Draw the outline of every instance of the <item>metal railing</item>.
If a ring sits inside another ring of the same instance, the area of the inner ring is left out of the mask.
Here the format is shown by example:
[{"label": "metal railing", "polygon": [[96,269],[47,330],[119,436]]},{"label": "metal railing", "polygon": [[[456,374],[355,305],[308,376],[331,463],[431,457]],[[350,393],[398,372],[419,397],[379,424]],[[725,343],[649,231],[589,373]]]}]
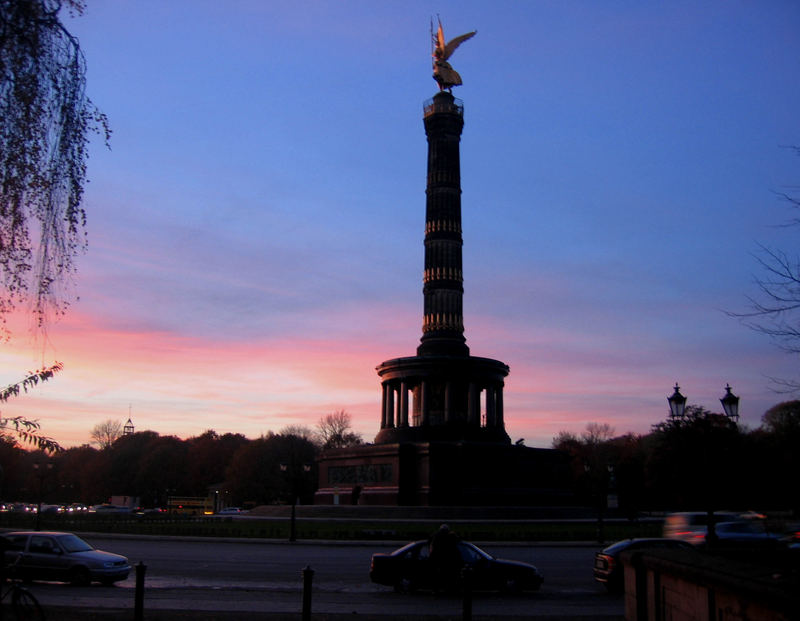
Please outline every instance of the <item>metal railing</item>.
[{"label": "metal railing", "polygon": [[440,113],[445,113],[456,114],[459,116],[463,116],[463,101],[457,98],[452,98],[452,102],[446,101],[437,101],[436,98],[431,98],[423,103],[424,118],[433,114]]}]

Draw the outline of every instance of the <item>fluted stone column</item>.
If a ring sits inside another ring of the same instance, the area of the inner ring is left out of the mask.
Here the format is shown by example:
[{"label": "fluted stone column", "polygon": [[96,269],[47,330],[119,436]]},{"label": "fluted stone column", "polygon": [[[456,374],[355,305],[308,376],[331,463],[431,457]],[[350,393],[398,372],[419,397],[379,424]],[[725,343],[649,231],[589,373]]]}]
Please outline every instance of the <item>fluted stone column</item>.
[{"label": "fluted stone column", "polygon": [[387,427],[395,427],[394,407],[394,389],[388,381],[385,385],[387,389],[386,400],[386,407]]},{"label": "fluted stone column", "polygon": [[409,420],[408,415],[409,411],[408,394],[408,390],[406,382],[404,381],[400,383],[399,408],[399,422],[398,426],[405,427],[409,426]]},{"label": "fluted stone column", "polygon": [[429,382],[426,379],[421,382],[421,425],[426,427],[429,423],[430,394]]},{"label": "fluted stone column", "polygon": [[418,355],[469,355],[463,331],[463,289],[460,166],[459,144],[463,123],[463,108],[450,93],[443,91],[434,96],[432,103],[425,108],[424,122],[428,145],[428,159],[426,197],[425,254],[423,280],[424,307],[423,316],[423,334],[417,351]]}]

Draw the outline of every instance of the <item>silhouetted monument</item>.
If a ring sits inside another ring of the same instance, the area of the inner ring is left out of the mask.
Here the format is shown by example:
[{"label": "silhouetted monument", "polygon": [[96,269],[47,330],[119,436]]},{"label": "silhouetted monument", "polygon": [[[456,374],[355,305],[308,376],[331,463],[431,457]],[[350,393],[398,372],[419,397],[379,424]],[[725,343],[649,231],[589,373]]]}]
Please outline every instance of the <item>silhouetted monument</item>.
[{"label": "silhouetted monument", "polygon": [[460,43],[475,34],[461,35],[445,46],[440,24],[434,43],[434,76],[441,90],[423,106],[423,117],[428,146],[424,251],[422,335],[415,356],[390,359],[376,367],[382,383],[381,427],[372,445],[328,451],[319,459],[320,485],[317,494],[317,503],[339,503],[423,505],[478,505],[533,504],[553,497],[558,457],[553,451],[511,445],[504,423],[503,388],[510,367],[497,360],[471,356],[464,334],[460,162],[460,137],[464,123],[462,103],[448,91],[462,80],[450,66],[440,67]]},{"label": "silhouetted monument", "polygon": [[442,91],[424,105],[424,121],[428,144],[427,187],[423,284],[424,304],[421,339],[416,356],[387,360],[377,367],[383,388],[381,430],[375,439],[376,444],[399,442],[442,440],[511,443],[504,427],[503,406],[503,385],[510,368],[500,361],[471,356],[464,335],[460,166],[459,145],[463,122],[463,105],[448,92]]}]

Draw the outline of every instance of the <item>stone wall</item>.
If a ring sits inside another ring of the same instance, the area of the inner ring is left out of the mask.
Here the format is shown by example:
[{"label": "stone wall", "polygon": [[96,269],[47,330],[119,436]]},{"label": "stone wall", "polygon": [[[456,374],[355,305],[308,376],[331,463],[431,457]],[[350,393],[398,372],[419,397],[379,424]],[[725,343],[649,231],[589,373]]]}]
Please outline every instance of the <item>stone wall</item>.
[{"label": "stone wall", "polygon": [[793,556],[791,551],[773,552],[768,555],[759,554],[751,548],[735,549],[729,548],[723,553],[713,555],[697,551],[647,551],[622,554],[625,571],[625,621],[795,621],[800,619],[800,577],[798,573],[798,559]]}]

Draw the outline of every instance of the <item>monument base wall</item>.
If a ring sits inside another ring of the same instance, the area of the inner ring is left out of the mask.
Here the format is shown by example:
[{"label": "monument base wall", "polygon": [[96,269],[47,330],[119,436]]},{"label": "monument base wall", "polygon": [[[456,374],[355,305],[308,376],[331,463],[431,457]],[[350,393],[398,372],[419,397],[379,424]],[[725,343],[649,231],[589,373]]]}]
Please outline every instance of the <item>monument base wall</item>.
[{"label": "monument base wall", "polygon": [[319,459],[319,488],[315,496],[315,504],[414,506],[542,506],[572,503],[567,457],[558,451],[512,445],[465,442],[418,442],[392,444],[370,445],[326,451]]}]

